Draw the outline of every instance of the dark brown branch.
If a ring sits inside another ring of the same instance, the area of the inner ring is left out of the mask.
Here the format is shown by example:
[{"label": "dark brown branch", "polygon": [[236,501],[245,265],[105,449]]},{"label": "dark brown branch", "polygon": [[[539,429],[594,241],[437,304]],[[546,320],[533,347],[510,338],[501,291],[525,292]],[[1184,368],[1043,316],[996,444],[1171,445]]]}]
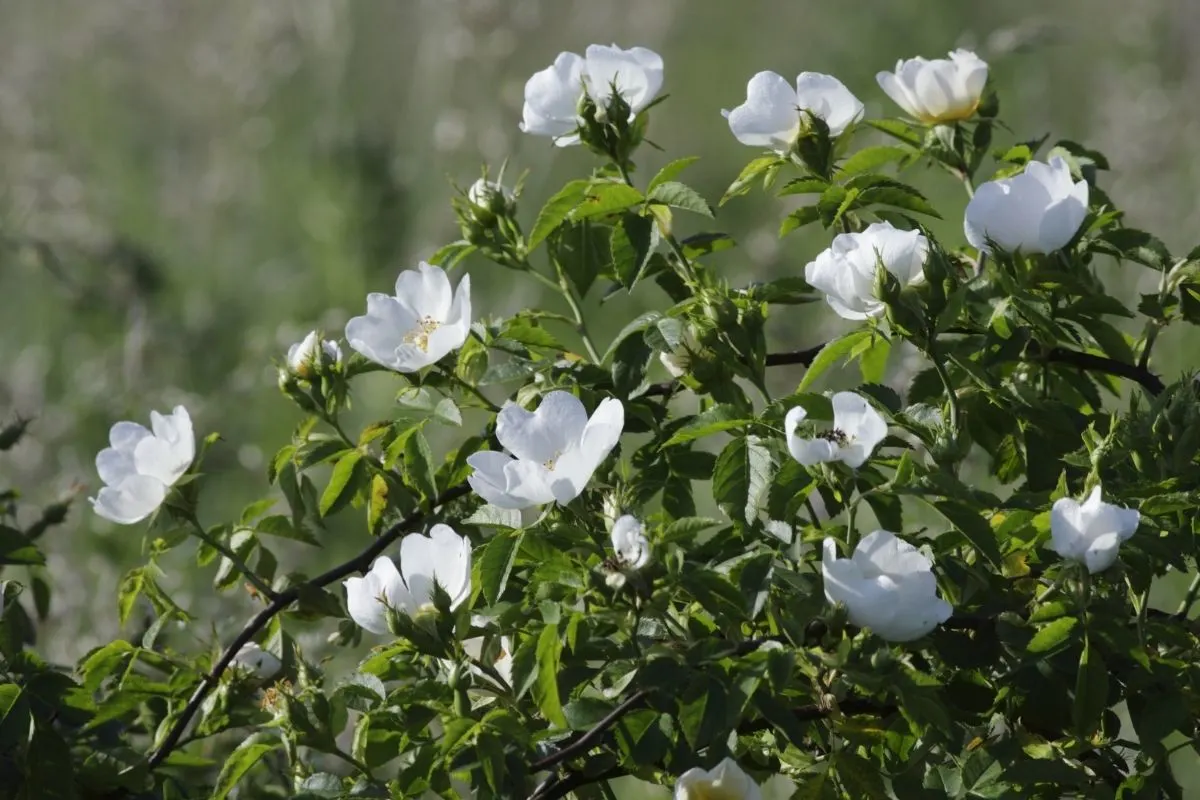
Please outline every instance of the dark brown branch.
[{"label": "dark brown branch", "polygon": [[530,764],[531,770],[535,772],[550,769],[561,763],[584,753],[594,745],[603,735],[610,728],[628,713],[641,705],[649,695],[650,691],[642,689],[636,692],[620,704],[591,728],[553,753]]},{"label": "dark brown branch", "polygon": [[1131,380],[1139,384],[1152,395],[1161,394],[1165,389],[1165,384],[1159,377],[1144,367],[1120,361],[1095,354],[1055,347],[1045,352],[1041,357],[1047,362],[1073,366],[1089,371],[1100,372]]},{"label": "dark brown branch", "polygon": [[618,767],[613,767],[593,776],[572,772],[563,777],[555,777],[543,784],[530,796],[528,800],[560,800],[579,788],[624,776],[626,772]]},{"label": "dark brown branch", "polygon": [[[199,709],[208,693],[214,688],[241,648],[252,640],[273,618],[299,599],[303,589],[321,588],[358,572],[365,572],[376,557],[403,535],[424,522],[431,513],[418,510],[388,529],[356,556],[305,582],[291,587],[280,593],[245,625],[236,638],[227,646],[218,660],[196,688],[183,711],[162,743],[148,760],[148,767],[153,770],[164,761],[175,748],[188,725]],[[468,484],[461,484],[445,491],[433,503],[434,510],[466,494],[470,490]]]}]

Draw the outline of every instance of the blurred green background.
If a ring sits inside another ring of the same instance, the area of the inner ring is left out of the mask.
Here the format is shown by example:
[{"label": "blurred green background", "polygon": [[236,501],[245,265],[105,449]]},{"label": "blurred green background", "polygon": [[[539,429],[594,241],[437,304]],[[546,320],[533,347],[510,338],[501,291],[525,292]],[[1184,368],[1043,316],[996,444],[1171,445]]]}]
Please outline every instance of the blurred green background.
[{"label": "blurred green background", "polygon": [[[1107,154],[1115,169],[1102,182],[1136,225],[1156,231],[1175,252],[1195,245],[1200,71],[1200,4],[1192,0],[1009,0],[1003,3],[921,0],[844,3],[699,0],[0,0],[0,316],[0,411],[37,417],[30,436],[0,464],[0,476],[43,503],[81,483],[93,495],[98,485],[92,462],[112,422],[186,403],[200,432],[221,431],[200,516],[209,523],[229,518],[268,491],[263,468],[300,416],[276,390],[272,361],[312,326],[338,333],[371,290],[390,291],[396,273],[457,236],[449,204],[454,182],[468,186],[484,164],[529,172],[520,215],[527,226],[547,195],[594,164],[582,148],[560,150],[518,131],[524,80],[562,50],[581,51],[590,42],[649,45],[665,56],[667,102],[654,110],[650,137],[667,152],[643,151],[639,180],[670,158],[703,156],[683,177],[714,201],[755,151],[734,142],[718,112],[742,102],[746,80],[758,70],[830,72],[843,79],[876,118],[896,113],[873,79],[903,56],[938,57],[958,45],[975,49],[990,63],[1013,140],[1043,135],[1081,140]],[[115,588],[122,572],[141,563],[142,529],[107,526],[83,502],[48,542],[56,593],[44,649],[67,662],[116,633]],[[824,244],[821,235],[775,237],[785,205],[758,193],[723,207],[715,224],[744,246],[718,263],[732,282],[796,273]],[[477,314],[504,314],[545,302],[538,284],[479,261],[470,261]],[[236,627],[251,609],[245,595],[215,600],[205,574],[180,570],[166,579],[185,608],[220,608]],[[770,323],[778,347],[811,346],[840,324],[821,304]],[[941,174],[910,175],[950,212],[938,231],[959,245],[962,189]],[[664,302],[650,286],[607,305],[596,326],[601,345],[638,310]],[[358,399],[362,420],[386,414],[398,380],[369,381]],[[1169,379],[1187,366],[1186,339],[1175,334],[1159,344],[1155,361]],[[334,549],[357,549],[366,535],[358,515],[345,513]],[[1156,277],[1129,269],[1113,276],[1115,295],[1150,290]],[[323,551],[293,550],[288,563],[316,573],[334,557]],[[915,365],[895,357],[892,380],[900,386]],[[774,376],[786,390],[800,373]],[[198,632],[228,640],[234,629]]]}]

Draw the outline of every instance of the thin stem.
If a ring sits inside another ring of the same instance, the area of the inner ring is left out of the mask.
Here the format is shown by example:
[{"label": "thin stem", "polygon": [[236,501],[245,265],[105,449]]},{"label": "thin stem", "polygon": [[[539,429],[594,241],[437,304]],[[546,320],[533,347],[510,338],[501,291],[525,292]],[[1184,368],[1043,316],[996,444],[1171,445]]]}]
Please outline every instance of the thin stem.
[{"label": "thin stem", "polygon": [[1178,619],[1186,619],[1190,613],[1192,607],[1200,594],[1200,573],[1198,573],[1191,582],[1184,598],[1174,615]]},{"label": "thin stem", "polygon": [[931,344],[928,355],[938,376],[941,380],[946,392],[949,405],[949,428],[957,435],[958,431],[959,413],[958,398],[944,365]]},{"label": "thin stem", "polygon": [[593,363],[599,364],[602,360],[588,332],[581,307],[567,279],[565,272],[556,262],[555,269],[558,276],[558,289],[568,304],[573,316],[577,332],[580,336],[587,351],[589,357]]},{"label": "thin stem", "polygon": [[276,597],[275,593],[238,555],[222,542],[208,533],[194,516],[188,517],[198,538],[228,559],[234,566],[263,597],[273,601]]},{"label": "thin stem", "polygon": [[328,752],[349,764],[372,780],[374,779],[369,768],[349,754],[336,747]]},{"label": "thin stem", "polygon": [[453,383],[460,388],[475,396],[488,409],[495,414],[500,411],[501,407],[493,402],[488,398],[475,386],[464,380],[451,369],[440,368],[440,371]]},{"label": "thin stem", "polygon": [[822,529],[821,523],[810,497],[805,497],[805,505],[809,514],[812,525],[819,530]]},{"label": "thin stem", "polygon": [[960,173],[961,181],[969,198],[973,198],[975,193],[972,178],[965,170]]}]

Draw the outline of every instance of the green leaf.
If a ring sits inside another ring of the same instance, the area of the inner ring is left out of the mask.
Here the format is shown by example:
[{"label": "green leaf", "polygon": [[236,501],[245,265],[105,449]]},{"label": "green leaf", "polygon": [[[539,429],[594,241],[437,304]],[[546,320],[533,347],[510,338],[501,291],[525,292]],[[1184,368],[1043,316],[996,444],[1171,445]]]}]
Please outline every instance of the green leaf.
[{"label": "green leaf", "polygon": [[753,421],[744,417],[741,410],[730,404],[718,404],[693,417],[667,441],[663,444],[664,448],[681,444],[720,432],[742,427]]},{"label": "green leaf", "polygon": [[537,668],[537,675],[533,688],[534,698],[548,721],[559,727],[566,727],[567,723],[563,712],[558,689],[558,680],[560,669],[562,642],[557,626],[548,624],[542,631],[538,639],[536,652]]},{"label": "green leaf", "polygon": [[653,352],[642,336],[627,336],[615,349],[610,371],[615,395],[621,399],[629,398],[645,379],[646,372]]},{"label": "green leaf", "polygon": [[140,595],[145,585],[145,567],[137,567],[126,573],[119,584],[118,591],[118,608],[120,625],[124,626],[130,615],[137,599]]},{"label": "green leaf", "polygon": [[485,598],[489,604],[496,604],[504,591],[523,537],[523,531],[503,531],[498,533],[485,545],[479,566],[481,587]]},{"label": "green leaf", "polygon": [[745,194],[750,190],[751,186],[758,178],[766,173],[768,174],[784,162],[778,155],[769,155],[756,158],[747,164],[726,191],[719,202],[719,206],[723,206],[727,202],[734,197]]},{"label": "green leaf", "polygon": [[272,734],[260,732],[251,735],[241,743],[225,761],[209,800],[224,800],[248,772],[266,755],[280,747],[280,741]]},{"label": "green leaf", "polygon": [[1108,672],[1101,655],[1097,652],[1089,638],[1085,642],[1078,669],[1073,709],[1073,720],[1077,733],[1086,738],[1091,736],[1098,728],[1104,712],[1108,707]]},{"label": "green leaf", "polygon": [[855,204],[859,207],[875,204],[889,206],[919,213],[939,219],[942,217],[922,194],[914,188],[898,182],[891,182],[887,184],[871,186],[862,190]]},{"label": "green leaf", "polygon": [[878,767],[847,749],[837,752],[835,762],[837,774],[848,793],[857,800],[889,800],[889,796]]},{"label": "green leaf", "polygon": [[817,221],[821,218],[820,209],[818,205],[810,205],[801,208],[791,213],[782,221],[779,232],[779,236],[782,237],[799,228]]},{"label": "green leaf", "polygon": [[629,323],[625,325],[613,340],[602,358],[602,362],[608,362],[620,344],[635,333],[640,333],[655,323],[664,316],[658,311],[650,311],[642,314]]},{"label": "green leaf", "polygon": [[296,526],[291,518],[285,515],[271,515],[260,519],[253,527],[258,533],[300,541],[313,546],[319,546],[319,541],[312,533],[301,527]]},{"label": "green leaf", "polygon": [[933,503],[934,508],[944,517],[971,543],[974,548],[998,570],[1002,568],[1003,559],[992,526],[976,510],[956,501],[946,500]]},{"label": "green leaf", "polygon": [[916,148],[920,148],[923,143],[921,133],[910,125],[900,120],[890,119],[867,120],[867,124],[887,134]]},{"label": "green leaf", "polygon": [[613,261],[610,241],[612,233],[609,226],[588,220],[563,226],[550,242],[551,257],[562,269],[581,296],[586,295],[597,277],[608,272]]},{"label": "green leaf", "polygon": [[736,241],[728,234],[717,232],[707,232],[693,235],[682,240],[680,244],[686,257],[691,261],[713,253],[736,247]]},{"label": "green leaf", "polygon": [[631,212],[626,212],[612,229],[610,244],[613,271],[619,283],[627,290],[632,290],[642,276],[655,244],[655,231],[653,222],[647,218]]},{"label": "green leaf", "polygon": [[667,164],[652,178],[647,187],[647,191],[651,193],[659,186],[673,180],[687,167],[699,160],[699,157],[694,156],[675,160]]},{"label": "green leaf", "polygon": [[891,344],[889,340],[880,335],[876,335],[868,348],[861,352],[859,364],[863,382],[869,384],[881,384],[884,378],[888,359],[890,354]]},{"label": "green leaf", "polygon": [[365,467],[362,463],[362,453],[357,450],[350,450],[338,460],[334,467],[328,484],[320,499],[319,510],[322,517],[335,512],[348,503],[354,493],[357,480],[365,474]]},{"label": "green leaf", "polygon": [[739,621],[747,618],[745,609],[746,599],[738,588],[722,575],[710,569],[692,569],[682,575],[682,585],[715,619],[724,624],[733,621]]},{"label": "green leaf", "polygon": [[668,181],[656,186],[648,195],[647,199],[652,202],[660,203],[673,207],[689,211],[709,217],[713,217],[713,210],[702,196],[692,188],[682,183],[674,181]]},{"label": "green leaf", "polygon": [[104,680],[113,674],[125,664],[127,659],[137,651],[128,641],[117,639],[91,652],[78,667],[78,671],[83,680],[83,689],[89,693],[94,693],[99,690]]},{"label": "green leaf", "polygon": [[639,204],[645,199],[641,192],[635,188],[623,183],[611,182],[594,183],[589,186],[581,203],[577,206],[572,214],[574,220],[579,220],[603,216],[622,211]]},{"label": "green leaf", "polygon": [[797,392],[804,392],[822,374],[839,361],[846,360],[854,349],[861,344],[870,340],[872,333],[865,329],[858,329],[830,341],[821,349],[813,360],[797,388]]},{"label": "green leaf", "polygon": [[865,148],[855,153],[844,161],[839,168],[842,174],[846,176],[875,170],[886,164],[897,161],[901,161],[911,156],[915,155],[915,151],[908,147],[892,145],[882,145]]},{"label": "green leaf", "polygon": [[44,558],[39,550],[23,533],[11,527],[4,525],[0,525],[0,565],[8,564],[19,565],[40,565],[45,563]]},{"label": "green leaf", "polygon": [[803,194],[811,194],[820,195],[830,188],[829,182],[822,178],[816,177],[802,177],[787,182],[778,192],[778,196],[785,196]]},{"label": "green leaf", "polygon": [[591,181],[583,180],[574,180],[549,199],[538,214],[527,241],[526,250],[531,252],[556,229],[583,200]]},{"label": "green leaf", "polygon": [[436,470],[432,453],[426,438],[421,430],[416,430],[408,439],[405,446],[404,471],[409,485],[419,490],[428,502],[432,503],[437,496],[437,489],[435,476]]},{"label": "green leaf", "polygon": [[731,519],[753,522],[766,501],[776,466],[770,450],[759,437],[751,435],[733,439],[718,456],[713,476],[713,497]]},{"label": "green leaf", "polygon": [[1058,649],[1069,641],[1071,634],[1078,624],[1078,617],[1065,616],[1054,620],[1040,627],[1026,647],[1027,652],[1035,654],[1047,653]]}]

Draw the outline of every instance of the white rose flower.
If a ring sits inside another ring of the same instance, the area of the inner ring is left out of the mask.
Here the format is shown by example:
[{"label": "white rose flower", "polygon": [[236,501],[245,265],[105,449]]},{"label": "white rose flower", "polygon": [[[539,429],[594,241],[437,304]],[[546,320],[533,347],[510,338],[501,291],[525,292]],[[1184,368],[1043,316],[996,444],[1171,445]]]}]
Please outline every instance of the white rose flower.
[{"label": "white rose flower", "polygon": [[1096,485],[1083,504],[1071,498],[1061,498],[1054,503],[1051,510],[1051,549],[1062,557],[1085,564],[1089,572],[1094,574],[1107,569],[1116,561],[1120,544],[1130,538],[1136,531],[1140,521],[1140,513],[1136,510],[1102,502],[1102,486]]},{"label": "white rose flower", "polygon": [[810,438],[802,438],[796,435],[797,426],[807,418],[807,411],[801,406],[793,407],[785,416],[785,430],[789,452],[797,462],[808,467],[823,462],[840,461],[855,470],[867,461],[874,450],[887,434],[887,423],[866,399],[854,392],[836,392],[831,399],[834,417],[832,429]]},{"label": "white rose flower", "polygon": [[319,364],[323,358],[330,364],[340,364],[342,360],[342,352],[339,344],[331,340],[321,340],[318,332],[314,330],[307,334],[303,340],[290,346],[286,357],[288,368],[293,374],[302,377],[308,377],[313,374],[314,365]]},{"label": "white rose flower", "polygon": [[1023,173],[1009,178],[985,183],[978,187],[965,212],[964,230],[969,243],[981,251],[989,250],[989,239],[1004,250],[1028,253],[1050,253],[1063,247],[1074,237],[1086,216],[1088,208],[1089,188],[1086,181],[1073,182],[1068,163],[1056,156],[1047,163],[1029,161]]},{"label": "white rose flower", "polygon": [[649,539],[645,536],[644,527],[638,519],[631,515],[626,514],[615,521],[611,534],[613,548],[617,558],[623,567],[636,570],[642,568],[649,562],[651,553]]},{"label": "white rose flower", "polygon": [[987,80],[989,66],[973,52],[960,49],[950,53],[948,59],[927,60],[921,57],[898,61],[894,72],[879,72],[876,81],[886,94],[909,115],[928,125],[968,119],[975,113]]},{"label": "white rose flower", "polygon": [[459,535],[450,526],[439,524],[433,526],[428,537],[417,532],[406,535],[400,542],[400,569],[386,556],[378,557],[365,577],[352,577],[345,580],[348,613],[355,622],[372,633],[383,634],[388,632],[387,607],[414,617],[433,608],[433,587],[436,582],[451,597],[451,609],[456,608],[470,596],[472,551],[469,540]]},{"label": "white rose flower", "polygon": [[241,647],[234,657],[232,663],[234,667],[246,670],[261,680],[269,679],[282,669],[282,663],[278,657],[263,648],[255,642],[249,642]]},{"label": "white rose flower", "polygon": [[179,480],[190,466],[195,456],[195,442],[191,419],[186,409],[181,405],[175,407],[170,416],[164,416],[155,411],[150,414],[152,431],[134,422],[124,421],[116,423],[110,430],[110,447],[100,451],[96,458],[96,468],[105,486],[90,500],[96,513],[106,519],[121,524],[133,524],[151,515],[165,499],[169,488]]},{"label": "white rose flower", "polygon": [[892,274],[903,287],[919,285],[925,281],[923,269],[928,255],[928,241],[918,230],[903,231],[886,222],[875,222],[862,232],[838,234],[832,244],[805,267],[805,279],[812,286],[825,294],[827,302],[838,315],[846,319],[860,320],[883,315],[886,306],[875,294],[876,275],[880,265]]},{"label": "white rose flower", "polygon": [[732,759],[726,756],[717,766],[710,770],[693,768],[682,774],[676,781],[674,795],[675,800],[763,800],[760,786]]},{"label": "white rose flower", "polygon": [[850,559],[837,558],[837,542],[830,537],[823,541],[822,572],[826,598],[831,603],[843,603],[848,609],[850,623],[867,628],[883,639],[895,642],[908,642],[924,636],[952,615],[952,607],[938,596],[931,561],[915,547],[886,531],[878,530],[862,538]]},{"label": "white rose flower", "polygon": [[515,202],[514,192],[499,182],[480,178],[473,183],[467,192],[467,198],[469,202],[476,206],[486,210],[496,211],[496,205],[507,207]]},{"label": "white rose flower", "polygon": [[490,504],[503,508],[521,509],[553,502],[566,504],[582,493],[595,470],[615,446],[623,430],[624,412],[621,401],[611,398],[603,400],[589,419],[581,401],[567,391],[552,391],[544,396],[536,411],[530,412],[509,401],[497,415],[496,438],[508,452],[484,451],[475,453],[466,460],[475,472],[467,478],[474,491]]},{"label": "white rose flower", "polygon": [[644,109],[657,97],[663,82],[663,61],[658,54],[646,48],[636,47],[626,50],[616,46],[590,45],[583,56],[568,52],[560,53],[553,65],[533,75],[525,85],[522,131],[535,135],[552,137],[557,146],[567,146],[579,143],[578,128],[581,122],[577,107],[586,92],[601,109],[607,106],[615,89],[630,107],[631,118]]},{"label": "white rose flower", "polygon": [[352,318],[346,325],[345,334],[350,347],[372,361],[402,373],[414,372],[430,365],[463,345],[469,333],[471,321],[470,276],[465,274],[453,293],[449,279],[442,268],[421,262],[416,270],[403,270],[397,279],[394,296],[371,292],[367,298],[367,315]]},{"label": "white rose flower", "polygon": [[838,136],[863,116],[864,106],[838,79],[821,73],[805,72],[798,75],[795,88],[783,77],[774,72],[762,71],[748,81],[746,102],[731,110],[722,110],[736,139],[746,145],[773,149],[782,153],[792,149],[802,129],[806,111],[823,120],[832,136]]}]

